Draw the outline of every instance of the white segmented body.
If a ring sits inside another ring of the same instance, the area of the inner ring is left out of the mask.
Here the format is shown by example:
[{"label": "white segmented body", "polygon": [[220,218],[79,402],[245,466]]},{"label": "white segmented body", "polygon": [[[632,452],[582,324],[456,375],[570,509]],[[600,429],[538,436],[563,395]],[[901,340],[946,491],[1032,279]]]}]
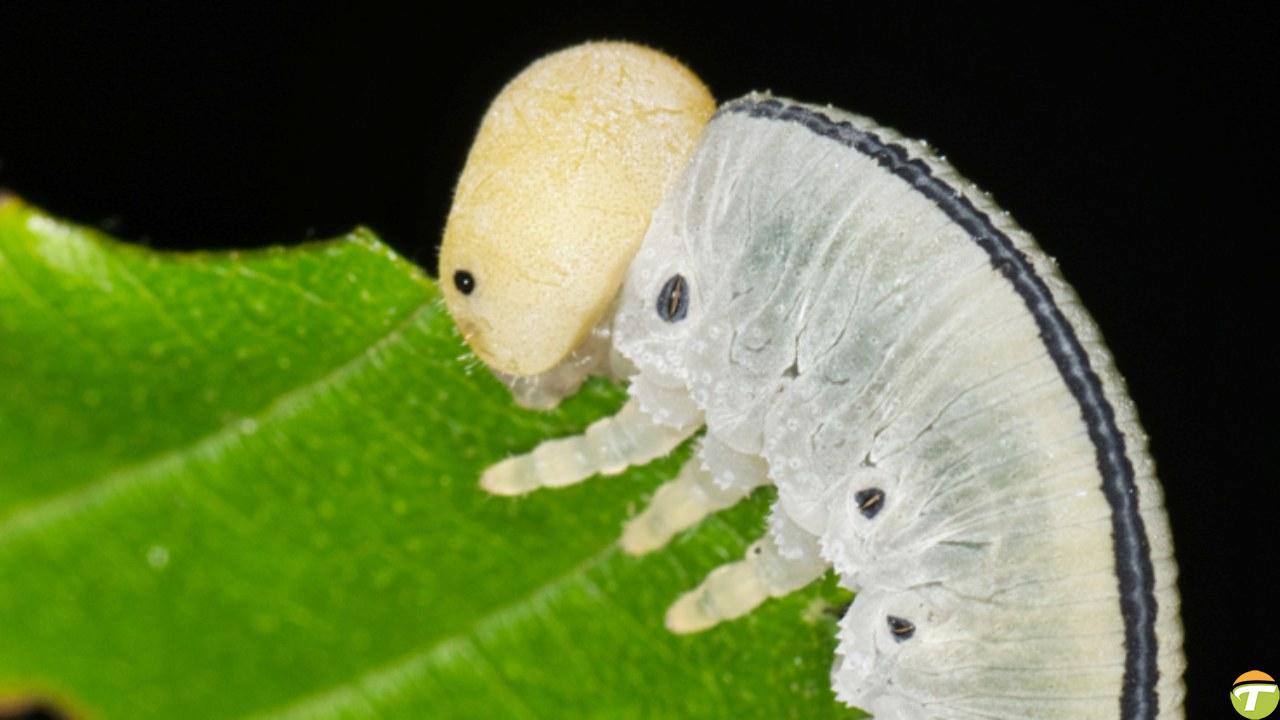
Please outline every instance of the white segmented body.
[{"label": "white segmented body", "polygon": [[[1044,253],[980,194],[916,143],[837,110],[754,96],[727,105],[708,126],[688,169],[656,213],[625,283],[613,326],[615,347],[638,368],[630,392],[656,419],[682,393],[704,414],[708,437],[739,453],[764,457],[779,496],[771,524],[777,546],[801,546],[811,537],[857,598],[842,621],[834,687],[840,698],[884,718],[1181,717],[1182,656],[1171,542],[1143,433],[1095,327]],[[1021,257],[1024,274],[987,248],[938,201],[937,186],[947,186]],[[654,308],[664,284],[677,273],[689,281],[688,318],[669,323]],[[858,135],[895,147],[924,179],[911,180],[868,147],[849,146]],[[887,619],[909,619],[915,631],[904,640]],[[1106,453],[1129,476],[1104,477]],[[866,497],[880,505],[871,517],[864,513]],[[1136,492],[1137,512],[1122,516]],[[1054,316],[1069,335],[1055,337]],[[1140,606],[1121,605],[1127,592]],[[741,579],[744,594],[760,594]]]}]

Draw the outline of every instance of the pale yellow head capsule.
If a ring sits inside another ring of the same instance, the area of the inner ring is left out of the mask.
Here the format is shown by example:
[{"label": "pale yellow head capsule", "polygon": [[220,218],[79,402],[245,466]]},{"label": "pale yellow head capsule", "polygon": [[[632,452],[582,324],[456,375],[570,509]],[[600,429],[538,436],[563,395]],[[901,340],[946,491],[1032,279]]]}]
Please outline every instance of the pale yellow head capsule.
[{"label": "pale yellow head capsule", "polygon": [[602,42],[581,45],[546,56],[526,69],[502,90],[484,117],[456,189],[440,253],[441,286],[451,315],[475,353],[494,370],[514,376],[536,375],[555,366],[578,346],[610,307],[661,198],[690,157],[700,133],[714,110],[714,100],[700,81],[677,61],[659,52],[630,43]]}]

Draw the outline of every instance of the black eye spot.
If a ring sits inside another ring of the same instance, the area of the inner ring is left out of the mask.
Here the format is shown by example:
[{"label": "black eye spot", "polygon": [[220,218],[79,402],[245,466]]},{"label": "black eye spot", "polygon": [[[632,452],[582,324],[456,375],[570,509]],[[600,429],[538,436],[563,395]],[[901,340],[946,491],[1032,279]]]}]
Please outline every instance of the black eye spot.
[{"label": "black eye spot", "polygon": [[685,318],[688,310],[688,282],[682,275],[676,274],[666,281],[659,293],[656,306],[658,315],[665,321],[674,323]]},{"label": "black eye spot", "polygon": [[883,507],[885,495],[884,491],[878,488],[873,487],[859,491],[855,494],[854,498],[858,505],[861,513],[868,519],[874,518]]},{"label": "black eye spot", "polygon": [[894,616],[887,616],[887,621],[890,631],[897,642],[902,642],[911,638],[914,634],[916,628],[914,624],[907,620]]},{"label": "black eye spot", "polygon": [[453,282],[458,291],[465,295],[469,295],[475,288],[476,284],[474,277],[469,271],[463,270],[457,270],[453,276]]}]

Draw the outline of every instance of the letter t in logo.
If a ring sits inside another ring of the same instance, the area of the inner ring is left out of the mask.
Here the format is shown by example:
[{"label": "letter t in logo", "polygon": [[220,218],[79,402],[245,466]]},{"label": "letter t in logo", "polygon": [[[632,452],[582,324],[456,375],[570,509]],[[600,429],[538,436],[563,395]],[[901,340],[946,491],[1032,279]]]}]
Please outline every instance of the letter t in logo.
[{"label": "letter t in logo", "polygon": [[1251,684],[1238,687],[1233,690],[1233,693],[1238,699],[1244,695],[1248,695],[1245,705],[1244,710],[1249,711],[1255,710],[1257,702],[1257,695],[1260,693],[1275,693],[1279,690],[1276,685]]}]

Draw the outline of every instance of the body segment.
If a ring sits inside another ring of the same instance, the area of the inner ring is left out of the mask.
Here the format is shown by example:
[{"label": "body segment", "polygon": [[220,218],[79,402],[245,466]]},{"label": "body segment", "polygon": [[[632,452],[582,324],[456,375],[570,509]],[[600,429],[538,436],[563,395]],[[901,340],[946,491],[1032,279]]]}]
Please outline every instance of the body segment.
[{"label": "body segment", "polygon": [[[779,495],[777,512],[816,539],[845,586],[861,593],[843,622],[835,687],[847,701],[887,717],[930,717],[927,701],[952,709],[937,717],[1080,717],[1122,709],[1122,717],[1155,717],[1160,706],[1180,706],[1180,641],[1171,547],[1143,435],[1091,322],[1030,238],[994,213],[981,197],[920,148],[847,113],[751,96],[726,106],[711,123],[686,175],[657,213],[624,290],[614,344],[653,384],[685,388],[704,413],[709,435],[766,459]],[[675,272],[689,278],[692,300],[688,323],[678,327],[649,316],[644,300]],[[1018,685],[1033,701],[972,697],[977,686]],[[887,173],[878,152],[892,146],[915,177]],[[972,215],[959,218],[925,189],[929,179]],[[910,619],[916,632],[905,642],[892,632],[889,616]],[[1064,658],[1088,658],[1089,672],[1063,673]],[[1037,281],[1042,295],[1029,301],[1017,284]],[[869,517],[864,504],[870,496],[880,509]]]}]

